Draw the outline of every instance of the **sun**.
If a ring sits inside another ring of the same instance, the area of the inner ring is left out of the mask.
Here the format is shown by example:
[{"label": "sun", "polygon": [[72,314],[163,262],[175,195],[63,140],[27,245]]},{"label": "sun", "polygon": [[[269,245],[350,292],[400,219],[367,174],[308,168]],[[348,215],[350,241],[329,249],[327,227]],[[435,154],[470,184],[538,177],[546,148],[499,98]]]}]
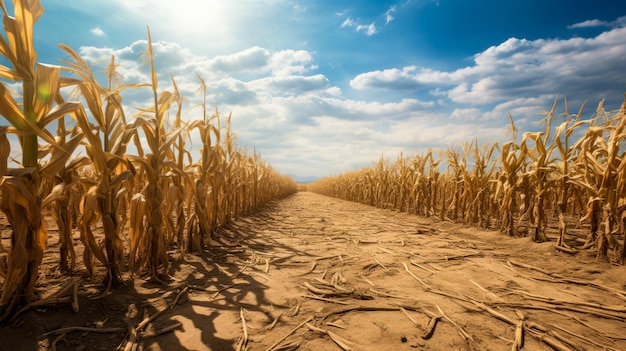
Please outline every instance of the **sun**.
[{"label": "sun", "polygon": [[155,34],[155,40],[166,40],[190,46],[219,47],[226,43],[236,41],[234,30],[236,26],[245,26],[246,24],[243,20],[247,15],[245,6],[241,3],[211,1],[189,0],[166,1],[162,0],[155,1],[145,0],[118,0],[119,6],[125,10],[127,15],[133,16],[135,22],[145,22]]}]

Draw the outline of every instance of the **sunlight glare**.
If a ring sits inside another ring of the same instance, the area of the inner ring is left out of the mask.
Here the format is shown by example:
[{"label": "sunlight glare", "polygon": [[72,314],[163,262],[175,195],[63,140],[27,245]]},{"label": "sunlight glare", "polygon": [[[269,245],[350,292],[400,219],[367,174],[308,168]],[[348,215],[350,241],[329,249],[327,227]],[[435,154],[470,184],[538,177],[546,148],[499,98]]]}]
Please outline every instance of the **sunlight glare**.
[{"label": "sunlight glare", "polygon": [[124,7],[134,17],[150,26],[151,30],[167,35],[169,40],[191,41],[200,40],[199,45],[209,45],[218,44],[222,41],[227,41],[233,39],[230,29],[233,25],[233,19],[239,17],[246,8],[239,3],[193,0],[179,0],[175,2],[160,0],[155,1],[143,0],[118,1],[120,6]]}]

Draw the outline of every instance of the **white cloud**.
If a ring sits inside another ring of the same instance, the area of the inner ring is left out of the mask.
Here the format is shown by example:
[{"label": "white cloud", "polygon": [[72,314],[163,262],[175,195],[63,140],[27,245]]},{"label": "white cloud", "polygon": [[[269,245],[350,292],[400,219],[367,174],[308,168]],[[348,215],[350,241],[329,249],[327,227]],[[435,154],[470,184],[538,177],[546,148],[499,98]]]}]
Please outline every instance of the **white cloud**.
[{"label": "white cloud", "polygon": [[113,54],[116,58],[116,62],[119,64],[118,71],[123,77],[124,81],[131,82],[147,82],[147,75],[141,71],[141,63],[139,59],[141,52],[133,53],[131,48],[127,47],[120,50],[115,50],[111,48],[102,48],[90,46],[84,46],[77,49],[78,52],[85,61],[91,64],[99,63],[103,65],[109,62]]},{"label": "white cloud", "polygon": [[602,26],[604,27],[608,27],[609,23],[605,21],[601,21],[597,19],[592,19],[594,20],[588,20],[570,25],[567,27],[570,29],[579,28],[598,27]]},{"label": "white cloud", "polygon": [[626,50],[626,28],[615,28],[592,38],[550,39],[531,40],[512,38],[475,55],[473,65],[451,71],[440,71],[412,66],[363,73],[351,80],[350,85],[356,89],[414,90],[423,87],[433,88],[433,95],[446,97],[455,103],[478,105],[501,103],[525,96],[534,97],[549,94],[555,94],[588,99],[599,99],[608,95],[623,86],[623,73],[626,69],[624,54]]},{"label": "white cloud", "polygon": [[[142,61],[142,55],[147,49],[147,40],[138,40],[125,47],[120,49],[104,48],[89,46],[83,46],[78,49],[78,53],[82,56],[84,60],[90,63],[108,63],[113,55],[116,57],[119,72],[127,82],[145,82],[149,81],[145,71],[145,62]],[[176,74],[182,71],[190,71],[192,76],[196,66],[203,66],[207,65],[206,59],[202,62],[198,62],[198,60],[202,61],[200,57],[196,56],[188,49],[184,48],[177,44],[163,41],[154,41],[153,48],[156,69],[160,74],[160,79],[165,79],[169,81],[169,74],[172,73]]]},{"label": "white cloud", "polygon": [[239,72],[249,70],[260,70],[266,67],[269,61],[271,55],[269,51],[260,47],[256,46],[230,55],[225,55],[216,57],[210,61],[210,68],[216,70],[227,73]]},{"label": "white cloud", "polygon": [[464,71],[460,70],[453,72],[445,72],[412,65],[404,67],[401,69],[394,68],[363,73],[358,75],[350,81],[350,86],[358,90],[379,89],[404,91],[405,90],[415,90],[425,87],[429,87],[445,85],[452,85],[459,80],[458,74]]},{"label": "white cloud", "polygon": [[329,97],[341,97],[342,95],[342,91],[339,87],[333,86],[324,90],[324,93]]},{"label": "white cloud", "polygon": [[393,12],[394,14],[397,10],[397,6],[393,5],[395,6],[392,6],[386,11],[385,16],[385,24],[388,24],[395,19],[393,16]]},{"label": "white cloud", "polygon": [[[539,96],[529,97],[521,97],[495,105],[492,109],[483,113],[480,119],[487,120],[504,120],[508,117],[509,113],[517,120],[521,123],[534,123],[542,116],[539,114],[549,108],[557,96],[556,94],[544,94]],[[572,105],[572,109],[576,109],[576,107]],[[531,125],[526,126],[531,128]]]},{"label": "white cloud", "polygon": [[356,28],[357,32],[361,32],[361,31],[365,32],[368,36],[371,36],[377,33],[378,32],[376,27],[374,23],[371,23],[367,25],[357,25]]},{"label": "white cloud", "polygon": [[[623,59],[626,48],[626,28],[615,28],[592,38],[529,40],[511,38],[474,55],[468,67],[446,70],[410,65],[374,70],[356,75],[344,86],[318,67],[315,52],[295,48],[277,49],[259,45],[230,51],[218,56],[207,56],[194,49],[164,41],[156,41],[154,45],[161,89],[169,89],[169,72],[173,73],[181,90],[189,100],[187,108],[199,103],[197,73],[205,77],[208,87],[208,102],[210,106],[217,105],[224,114],[232,113],[233,130],[239,135],[239,145],[255,146],[270,163],[282,172],[304,175],[329,175],[368,165],[382,154],[393,159],[400,151],[407,154],[430,148],[441,149],[477,138],[482,142],[504,140],[510,112],[521,130],[532,128],[557,95],[566,95],[574,110],[581,106],[572,100],[576,97],[596,102],[601,98],[618,91],[617,98],[621,98],[626,63]],[[122,48],[81,47],[79,51],[90,63],[109,60],[115,54],[126,83],[148,82],[147,67],[143,67],[140,58],[147,41],[141,40]],[[124,92],[125,105],[140,107],[148,105],[141,92]],[[356,31],[360,24],[350,18],[344,21],[346,27]],[[195,109],[185,118],[196,118],[199,110]]]},{"label": "white cloud", "polygon": [[347,27],[352,27],[356,25],[355,21],[348,17],[341,25],[342,28]]},{"label": "white cloud", "polygon": [[623,27],[626,23],[626,16],[622,16],[612,22],[599,20],[597,19],[588,20],[570,25],[566,28],[571,29],[585,28],[602,27]]},{"label": "white cloud", "polygon": [[[208,94],[208,101],[215,105],[241,106],[245,106],[258,104],[259,100],[256,92],[251,89],[250,88],[248,83],[230,77],[210,82]],[[195,82],[196,87],[199,85]]]},{"label": "white cloud", "polygon": [[[363,32],[368,36],[372,36],[378,33],[379,31],[376,22],[378,21],[373,21],[369,23],[365,23],[359,19],[352,19],[351,17],[347,17],[342,23],[340,27],[343,28],[353,28],[357,32]],[[387,10],[382,16],[385,20],[384,24],[385,26],[394,20],[395,20],[394,13],[396,13],[398,9],[398,5],[391,5]],[[344,11],[340,12],[334,13],[339,16],[343,16],[348,11]]]},{"label": "white cloud", "polygon": [[474,121],[478,120],[483,113],[482,109],[474,108],[455,108],[450,115],[450,118],[456,120],[470,121]]},{"label": "white cloud", "polygon": [[358,90],[371,89],[383,89],[406,90],[410,90],[418,88],[421,85],[416,74],[415,75],[416,67],[414,66],[409,66],[401,69],[401,70],[394,68],[381,71],[375,71],[363,73],[358,75],[350,81],[350,86]]},{"label": "white cloud", "polygon": [[314,59],[310,52],[303,50],[288,50],[279,51],[273,54],[268,64],[274,75],[281,76],[296,74],[303,74],[318,67],[312,63]]},{"label": "white cloud", "polygon": [[419,111],[434,107],[435,103],[431,101],[426,102],[411,98],[404,98],[397,102],[390,102],[384,103],[376,101],[371,101],[327,98],[321,101],[327,108],[346,119],[375,119],[383,117],[392,119],[406,117],[419,113]]},{"label": "white cloud", "polygon": [[284,95],[289,96],[293,96],[321,90],[328,87],[329,83],[328,79],[321,74],[310,76],[281,76],[267,77],[256,80],[249,83],[249,86],[259,94],[274,96],[280,96]]},{"label": "white cloud", "polygon": [[498,142],[504,139],[506,134],[506,126],[483,126],[472,123],[447,122],[447,116],[440,114],[430,114],[398,122],[392,125],[390,135],[396,144],[403,147],[405,151],[409,152],[413,150],[425,150],[429,148],[436,150],[444,150],[452,145],[457,145],[477,139],[481,142]]},{"label": "white cloud", "polygon": [[376,27],[375,23],[366,24],[362,24],[359,20],[354,20],[349,17],[341,24],[341,28],[346,28],[344,27],[353,28],[358,32],[365,32],[366,35],[371,36],[377,33],[378,31]]},{"label": "white cloud", "polygon": [[97,36],[104,36],[107,34],[99,27],[95,27],[90,30],[91,33]]}]

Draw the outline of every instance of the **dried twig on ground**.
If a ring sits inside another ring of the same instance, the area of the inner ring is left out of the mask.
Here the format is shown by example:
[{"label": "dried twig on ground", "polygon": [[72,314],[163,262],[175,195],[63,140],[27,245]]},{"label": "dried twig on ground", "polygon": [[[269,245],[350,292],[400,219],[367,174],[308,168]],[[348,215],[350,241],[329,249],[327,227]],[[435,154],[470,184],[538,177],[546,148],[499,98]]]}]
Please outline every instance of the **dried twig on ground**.
[{"label": "dried twig on ground", "polygon": [[71,278],[55,292],[46,298],[33,302],[25,306],[18,310],[11,320],[15,320],[20,315],[31,308],[58,304],[71,303],[73,310],[76,314],[79,310],[78,299],[78,290],[80,278]]},{"label": "dried twig on ground", "polygon": [[208,288],[204,288],[200,286],[194,285],[189,285],[189,289],[190,288],[197,291],[202,291],[212,293],[211,299],[216,299],[219,294],[236,286],[244,284],[248,284],[245,282],[237,282],[235,283],[234,283],[224,287],[217,290]]},{"label": "dried twig on ground", "polygon": [[410,263],[415,266],[429,272],[429,273],[434,274],[435,274],[435,272],[424,266],[420,264],[415,262],[412,260],[410,260]]},{"label": "dried twig on ground", "polygon": [[406,299],[406,297],[395,295],[387,293],[377,290],[370,288],[368,290],[378,295],[378,296],[385,297],[395,298]]},{"label": "dried twig on ground", "polygon": [[102,333],[113,333],[122,332],[126,330],[126,328],[101,328],[81,327],[77,326],[75,327],[66,327],[58,329],[42,334],[42,336],[47,336],[55,334],[66,334],[75,331],[89,332]]},{"label": "dried twig on ground", "polygon": [[421,336],[422,339],[426,340],[431,338],[435,330],[435,329],[437,322],[442,318],[439,316],[433,316],[435,317],[430,317],[429,322],[424,333]]},{"label": "dried twig on ground", "polygon": [[456,327],[459,332],[460,335],[466,340],[474,341],[472,337],[461,327],[458,324],[448,317],[438,305],[436,305],[436,307],[444,319],[445,319],[449,322],[454,326]]},{"label": "dried twig on ground", "polygon": [[343,314],[354,311],[399,311],[399,305],[395,305],[396,307],[371,306],[356,305],[358,306],[354,306],[345,308],[330,312],[321,317],[321,321],[325,320],[331,316],[336,315]]},{"label": "dried twig on ground", "polygon": [[452,256],[444,256],[443,260],[446,261],[450,261],[454,260],[467,258],[472,257],[483,257],[484,255],[484,253],[480,251],[478,252],[476,252],[458,255]]},{"label": "dried twig on ground", "polygon": [[276,351],[294,351],[300,348],[300,341],[296,340],[293,340],[291,341],[281,345],[274,349]]},{"label": "dried twig on ground", "polygon": [[16,318],[24,312],[32,308],[37,307],[52,305],[59,304],[70,303],[74,300],[69,296],[64,297],[52,297],[36,301],[29,304],[23,307],[19,310],[16,313],[11,319],[11,321],[15,320]]},{"label": "dried twig on ground", "polygon": [[580,252],[578,249],[567,247],[557,245],[553,245],[554,248],[559,251],[569,254],[574,255]]},{"label": "dried twig on ground", "polygon": [[336,300],[322,297],[314,295],[303,295],[303,297],[318,300],[328,302],[345,305],[346,305],[350,304],[344,301]]},{"label": "dried twig on ground", "polygon": [[[603,311],[607,311],[621,313],[626,313],[626,307],[621,306],[617,305],[601,305],[596,303],[567,301],[565,300],[559,300],[552,298],[529,293],[523,291],[513,290],[522,295],[527,299],[547,303],[557,305],[566,305],[566,304],[578,306],[582,306],[597,309]],[[623,317],[626,318],[626,315]]]},{"label": "dried twig on ground", "polygon": [[280,313],[273,321],[271,324],[266,327],[267,330],[271,330],[276,326],[280,319],[283,314],[284,313]]},{"label": "dried twig on ground", "polygon": [[429,290],[432,288],[427,284],[421,279],[411,272],[405,262],[403,265],[408,274],[410,275],[419,282],[428,290]]},{"label": "dried twig on ground", "polygon": [[144,339],[158,336],[169,332],[178,328],[183,325],[181,324],[183,323],[177,322],[173,324],[155,331],[143,332],[141,334],[141,339]]},{"label": "dried twig on ground", "polygon": [[512,351],[519,351],[523,348],[524,344],[524,332],[525,316],[518,310],[516,310],[516,314],[519,318],[516,324],[515,337],[511,350]]},{"label": "dried twig on ground", "polygon": [[374,261],[380,266],[388,273],[390,273],[390,270],[383,264],[377,259],[374,257],[373,256]]},{"label": "dried twig on ground", "polygon": [[189,290],[189,286],[186,286],[185,288],[178,293],[171,305],[170,308],[173,309],[176,305],[182,294],[183,294]]},{"label": "dried twig on ground", "polygon": [[[56,347],[57,343],[65,338],[66,334],[64,333],[55,338],[55,339],[52,343],[51,347],[51,351],[55,351],[57,350]],[[67,344],[67,341],[66,342]]]},{"label": "dried twig on ground", "polygon": [[313,320],[313,317],[309,317],[303,322],[294,328],[292,330],[277,341],[267,349],[264,351],[271,351],[275,349],[281,342],[294,333],[300,328],[306,324]]},{"label": "dried twig on ground", "polygon": [[498,296],[484,287],[480,285],[474,281],[470,279],[468,279],[470,283],[471,283],[486,293],[490,296],[496,301],[501,302],[504,300]]},{"label": "dried twig on ground", "polygon": [[567,344],[574,346],[574,343],[566,339],[559,334],[553,331],[548,330],[546,327],[532,322],[528,322],[527,325],[526,330],[532,335],[540,341],[543,342],[555,350],[560,351],[572,351],[577,350],[582,348],[576,347],[573,349],[566,345]]},{"label": "dried twig on ground", "polygon": [[[142,332],[148,325],[150,323],[163,313],[171,308],[176,304],[178,300],[178,296],[180,296],[185,289],[178,294],[178,295],[171,305],[165,307],[155,313],[151,316],[145,315],[143,320],[134,328],[129,320],[128,323],[128,329],[129,333],[127,342],[124,350],[127,351],[135,350],[137,347],[137,342],[143,334]],[[161,334],[172,330],[178,327],[173,325],[161,330]],[[147,332],[146,335],[150,336],[154,336]]]},{"label": "dried twig on ground", "polygon": [[[578,279],[565,277],[561,275],[555,273],[549,272],[540,268],[530,265],[510,260],[507,260],[509,267],[516,266],[523,268],[537,271],[549,276],[550,278],[530,276],[527,276],[527,278],[533,280],[546,281],[554,283],[569,283],[577,285],[590,286],[601,290],[608,291],[613,293],[622,299],[626,301],[626,291],[619,289],[595,283],[590,281],[586,281]],[[516,271],[518,274],[520,273]]]},{"label": "dried twig on ground", "polygon": [[588,343],[599,347],[603,349],[604,350],[613,350],[617,351],[617,349],[613,348],[613,347],[601,344],[579,334],[573,332],[567,329],[554,324],[552,324],[551,327],[562,331],[580,339]]},{"label": "dried twig on ground", "polygon": [[243,335],[239,340],[237,344],[237,351],[242,351],[247,349],[248,339],[248,332],[246,324],[245,317],[243,313],[243,308],[240,308],[240,318],[242,323]]},{"label": "dried twig on ground", "polygon": [[79,311],[78,291],[79,286],[78,282],[80,281],[77,279],[73,279],[72,294],[72,308],[74,313],[78,313]]},{"label": "dried twig on ground", "polygon": [[390,254],[393,256],[398,256],[400,255],[388,249],[381,246],[378,246],[378,250],[379,248],[380,250]]},{"label": "dried twig on ground", "polygon": [[366,278],[363,274],[359,273],[359,275],[360,279],[372,286],[374,287],[377,285],[374,283],[370,280]]},{"label": "dried twig on ground", "polygon": [[345,351],[349,351],[353,350],[353,349],[351,345],[353,343],[347,340],[342,337],[331,331],[327,330],[317,327],[314,326],[309,323],[306,323],[306,326],[311,330],[319,333],[328,335],[341,349]]},{"label": "dried twig on ground", "polygon": [[417,321],[413,319],[403,307],[399,307],[401,312],[417,327],[421,329],[423,329],[423,328]]}]

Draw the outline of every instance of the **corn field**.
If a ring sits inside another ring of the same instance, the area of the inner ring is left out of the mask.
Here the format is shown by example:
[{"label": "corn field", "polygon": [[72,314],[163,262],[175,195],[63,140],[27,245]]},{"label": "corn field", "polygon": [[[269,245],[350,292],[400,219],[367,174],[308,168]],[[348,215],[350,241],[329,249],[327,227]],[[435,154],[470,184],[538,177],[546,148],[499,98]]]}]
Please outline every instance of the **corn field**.
[{"label": "corn field", "polygon": [[[149,28],[145,64],[150,70],[151,81],[139,84],[122,84],[115,56],[105,68],[106,82],[99,82],[90,65],[70,47],[60,44],[67,57],[60,66],[38,63],[34,42],[34,25],[45,12],[39,0],[14,0],[14,14],[10,15],[2,1],[4,35],[0,35],[0,54],[9,65],[0,65],[0,114],[10,125],[0,126],[0,210],[10,224],[10,247],[1,247],[0,268],[0,322],[12,315],[17,309],[35,301],[34,289],[38,278],[38,269],[46,250],[47,230],[42,210],[51,213],[59,229],[60,251],[59,266],[64,272],[73,270],[80,259],[91,276],[101,269],[105,293],[122,279],[124,272],[148,274],[156,282],[167,276],[169,265],[168,250],[175,248],[185,253],[210,249],[212,235],[217,228],[271,200],[286,196],[298,190],[294,179],[280,174],[264,161],[258,152],[239,147],[230,124],[232,118],[206,106],[207,87],[202,77],[198,76],[202,118],[184,121],[184,98],[178,90],[174,76],[170,78],[171,90],[163,90],[159,86]],[[124,106],[123,95],[129,89],[150,92],[153,102],[148,106]],[[78,258],[72,240],[74,230],[79,231],[84,257]],[[200,156],[195,159],[190,151],[194,134],[201,140]],[[18,137],[21,150],[11,150],[9,139],[12,135]],[[96,225],[101,225],[104,235],[101,239],[93,233]],[[9,84],[20,86],[21,92],[11,91]],[[15,160],[14,154],[21,154],[22,160]]]},{"label": "corn field", "polygon": [[[542,121],[545,128],[540,132],[525,132],[518,140],[518,131],[510,115],[511,141],[481,145],[476,140],[441,151],[432,150],[411,156],[399,155],[394,163],[383,157],[373,166],[316,181],[308,186],[308,190],[325,195],[379,207],[409,212],[443,221],[451,221],[498,230],[509,236],[530,236],[535,242],[546,242],[549,219],[554,219],[558,225],[556,249],[573,255],[583,250],[594,250],[596,258],[625,264],[626,258],[624,231],[626,224],[626,98],[620,110],[612,113],[605,111],[601,101],[592,117],[583,120],[584,104],[576,114],[570,114],[565,100],[565,113],[556,115],[557,99]],[[587,229],[586,242],[581,245],[567,244],[572,225]]]}]

